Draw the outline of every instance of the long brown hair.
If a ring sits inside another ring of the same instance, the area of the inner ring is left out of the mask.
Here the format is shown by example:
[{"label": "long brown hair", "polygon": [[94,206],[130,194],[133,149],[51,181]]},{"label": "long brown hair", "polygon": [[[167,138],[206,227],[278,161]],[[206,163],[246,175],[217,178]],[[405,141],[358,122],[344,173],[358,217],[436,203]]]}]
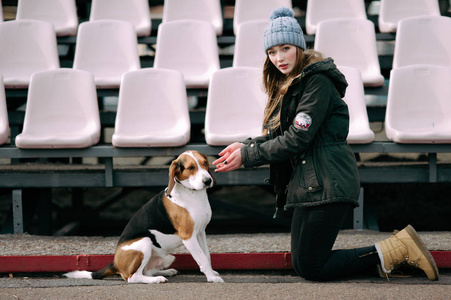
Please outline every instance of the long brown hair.
[{"label": "long brown hair", "polygon": [[[296,47],[296,67],[287,75],[281,73],[271,61],[267,55],[263,70],[263,81],[264,89],[269,98],[264,112],[263,129],[264,134],[267,134],[269,129],[274,130],[280,126],[280,107],[283,99],[288,89],[295,80],[301,77],[303,69],[310,64],[324,60],[324,58],[322,54],[316,51],[309,49],[305,51],[298,47]],[[278,113],[274,116],[274,112],[279,109]]]}]

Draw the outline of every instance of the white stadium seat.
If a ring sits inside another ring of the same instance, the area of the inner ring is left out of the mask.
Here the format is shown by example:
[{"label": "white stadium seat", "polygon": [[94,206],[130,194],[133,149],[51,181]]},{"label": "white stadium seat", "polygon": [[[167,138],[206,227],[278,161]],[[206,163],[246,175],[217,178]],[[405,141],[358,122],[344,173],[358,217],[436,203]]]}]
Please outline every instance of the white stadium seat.
[{"label": "white stadium seat", "polygon": [[9,127],[8,114],[6,102],[5,92],[3,82],[3,78],[0,74],[0,145],[4,144],[7,140],[9,135]]},{"label": "white stadium seat", "polygon": [[306,25],[306,33],[310,35],[316,34],[317,24],[322,21],[338,18],[350,18],[367,19],[364,0],[315,0],[307,2],[306,13],[306,19],[305,17]]},{"label": "white stadium seat", "polygon": [[171,70],[147,68],[124,74],[120,88],[118,108],[115,126],[115,131],[112,138],[113,145],[117,147],[174,147],[186,145],[190,138],[190,122],[185,85],[183,75],[179,72]]},{"label": "white stadium seat", "polygon": [[47,22],[35,20],[17,20],[19,21],[0,22],[0,74],[3,76],[5,88],[26,88],[29,84],[31,75],[36,72],[46,70],[50,70],[59,68],[59,61],[56,35],[52,25]]},{"label": "white stadium seat", "polygon": [[263,114],[267,99],[267,95],[264,93],[262,85],[262,70],[258,68],[242,67],[226,68],[214,73],[209,86],[205,122],[205,138],[208,145],[225,145],[251,137],[255,137],[262,134]]},{"label": "white stadium seat", "polygon": [[380,10],[378,22],[379,30],[384,33],[389,32],[396,32],[399,22],[403,19],[412,17],[423,16],[440,16],[440,11],[439,7],[438,0],[380,0]]},{"label": "white stadium seat", "polygon": [[148,0],[92,0],[90,16],[90,21],[103,20],[109,19],[125,21],[130,23],[133,25],[138,36],[149,36],[151,32],[151,20],[149,2]]},{"label": "white stadium seat", "polygon": [[96,89],[93,76],[89,72],[71,69],[58,69],[56,70],[38,72],[32,75],[28,95],[23,130],[16,138],[16,147],[21,148],[82,148],[89,147],[97,143],[100,137],[100,121]]},{"label": "white stadium seat", "polygon": [[158,29],[156,52],[154,64],[154,68],[170,69],[182,72],[184,76],[187,88],[206,88],[213,73],[220,68],[217,39],[213,25],[205,21],[185,20],[162,23]]},{"label": "white stadium seat", "polygon": [[263,45],[263,34],[265,26],[268,24],[268,20],[259,20],[255,21],[249,21],[240,24],[236,35],[235,46],[233,61],[233,67],[254,67],[262,69],[266,58],[266,54]]},{"label": "white stadium seat", "polygon": [[96,86],[99,88],[118,88],[123,74],[129,71],[140,69],[140,61],[138,51],[137,37],[133,27],[129,22],[114,20],[100,20],[82,23],[79,28],[75,50],[73,68],[88,71],[94,75]]},{"label": "white stadium seat", "polygon": [[54,26],[55,31],[58,36],[74,36],[76,35],[79,22],[77,13],[76,0],[18,0],[17,9],[16,20],[23,20],[27,19],[38,20],[49,22]]},{"label": "white stadium seat", "polygon": [[391,140],[398,143],[451,143],[451,103],[450,99],[451,91],[451,68],[447,67],[428,65],[412,65],[391,70],[385,122],[386,135]]},{"label": "white stadium seat", "polygon": [[377,50],[374,24],[370,21],[366,20],[351,18],[345,18],[343,19],[336,19],[320,22],[317,28],[314,49],[328,56],[332,57],[337,65],[353,67],[361,71],[362,77],[365,86],[382,86],[384,83],[384,78],[381,73]]},{"label": "white stadium seat", "polygon": [[374,142],[374,133],[370,128],[370,127],[365,100],[364,87],[360,71],[354,68],[342,66],[338,66],[338,68],[345,76],[348,83],[345,96],[343,100],[347,103],[350,117],[349,132],[347,139],[349,144],[361,144]]}]

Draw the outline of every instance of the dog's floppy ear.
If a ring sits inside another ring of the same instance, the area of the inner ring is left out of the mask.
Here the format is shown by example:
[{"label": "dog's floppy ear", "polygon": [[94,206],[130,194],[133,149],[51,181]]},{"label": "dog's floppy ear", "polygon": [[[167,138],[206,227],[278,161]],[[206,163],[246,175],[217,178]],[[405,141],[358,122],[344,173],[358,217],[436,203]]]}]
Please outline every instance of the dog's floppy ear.
[{"label": "dog's floppy ear", "polygon": [[179,173],[180,165],[178,160],[173,160],[169,169],[169,179],[168,188],[166,194],[167,195],[169,196],[173,189],[175,184],[175,178],[178,171]]}]

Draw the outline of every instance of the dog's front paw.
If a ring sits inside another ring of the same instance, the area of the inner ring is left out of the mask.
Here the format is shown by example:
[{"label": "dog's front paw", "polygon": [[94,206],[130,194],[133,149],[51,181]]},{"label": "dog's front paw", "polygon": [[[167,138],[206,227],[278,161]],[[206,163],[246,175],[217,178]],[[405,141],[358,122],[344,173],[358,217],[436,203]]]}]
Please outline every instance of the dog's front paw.
[{"label": "dog's front paw", "polygon": [[213,270],[213,273],[214,275],[219,277],[220,275],[217,271]]},{"label": "dog's front paw", "polygon": [[218,283],[224,283],[224,280],[219,276],[214,276],[207,278],[208,283],[209,282]]}]

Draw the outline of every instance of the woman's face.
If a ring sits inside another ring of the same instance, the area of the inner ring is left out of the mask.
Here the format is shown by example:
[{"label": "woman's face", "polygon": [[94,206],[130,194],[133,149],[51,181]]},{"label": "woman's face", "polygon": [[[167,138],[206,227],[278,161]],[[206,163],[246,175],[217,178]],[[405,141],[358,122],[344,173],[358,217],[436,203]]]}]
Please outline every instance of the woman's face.
[{"label": "woman's face", "polygon": [[288,75],[294,69],[296,62],[296,46],[286,44],[282,45],[274,46],[267,50],[267,54],[270,60],[279,71],[285,75]]}]

